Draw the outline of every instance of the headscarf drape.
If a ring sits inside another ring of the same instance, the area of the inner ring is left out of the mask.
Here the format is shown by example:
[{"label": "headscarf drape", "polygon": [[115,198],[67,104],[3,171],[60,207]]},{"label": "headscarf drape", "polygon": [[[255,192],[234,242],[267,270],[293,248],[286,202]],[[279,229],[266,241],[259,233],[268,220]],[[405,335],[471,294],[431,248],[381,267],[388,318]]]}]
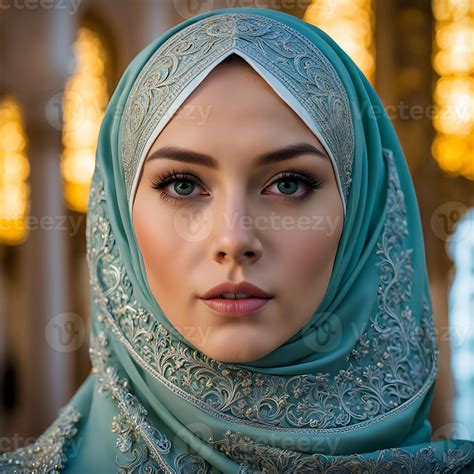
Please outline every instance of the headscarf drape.
[{"label": "headscarf drape", "polygon": [[[437,373],[437,350],[419,210],[406,159],[394,129],[374,89],[348,55],[322,30],[283,12],[256,8],[231,8],[206,12],[183,22],[161,35],[134,58],[124,73],[108,105],[100,130],[87,219],[87,254],[92,292],[90,352],[93,370],[55,422],[34,445],[40,450],[18,450],[3,457],[4,466],[55,465],[66,472],[190,472],[473,472],[474,447],[472,442],[459,440],[430,441],[431,428],[427,418]],[[154,139],[178,106],[216,65],[231,53],[241,55],[307,123],[331,157],[344,205],[344,224],[331,277],[324,298],[310,320],[284,344],[260,359],[247,364],[222,363],[207,357],[176,331],[152,295],[133,229],[130,211],[142,160]]]}]

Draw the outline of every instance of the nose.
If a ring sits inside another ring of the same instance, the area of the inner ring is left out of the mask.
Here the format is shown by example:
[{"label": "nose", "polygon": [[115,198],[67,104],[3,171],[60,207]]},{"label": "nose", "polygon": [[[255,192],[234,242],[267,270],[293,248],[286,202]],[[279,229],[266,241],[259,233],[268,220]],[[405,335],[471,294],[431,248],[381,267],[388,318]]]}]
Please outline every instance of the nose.
[{"label": "nose", "polygon": [[262,256],[263,250],[262,244],[256,232],[253,217],[246,213],[245,192],[234,192],[216,210],[214,218],[212,251],[214,260],[219,263],[232,262],[239,264],[247,264],[256,262]]}]

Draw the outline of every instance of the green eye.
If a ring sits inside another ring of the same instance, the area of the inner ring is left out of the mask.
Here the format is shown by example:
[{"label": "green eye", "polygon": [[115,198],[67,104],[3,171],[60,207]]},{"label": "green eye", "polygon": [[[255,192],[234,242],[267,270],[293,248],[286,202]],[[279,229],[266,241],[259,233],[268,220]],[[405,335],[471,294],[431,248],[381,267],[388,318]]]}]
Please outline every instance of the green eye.
[{"label": "green eye", "polygon": [[[311,196],[313,192],[323,186],[323,182],[319,180],[310,173],[303,170],[290,169],[283,173],[268,186],[276,185],[279,193],[283,194],[283,199],[288,201],[303,200]],[[174,170],[160,177],[158,181],[152,183],[152,188],[159,190],[162,198],[167,201],[169,200],[175,203],[182,202],[191,199],[190,195],[194,191],[196,186],[201,187],[200,180],[191,173],[178,173]],[[178,196],[173,196],[165,191],[166,187],[173,185],[173,190]],[[306,188],[302,194],[296,195],[292,195],[298,190],[300,183]],[[197,197],[203,196],[202,194],[194,196]]]},{"label": "green eye", "polygon": [[[177,193],[183,195],[188,195],[193,191],[194,187],[194,183],[188,180],[182,180],[180,181],[176,181],[174,185],[174,188]],[[185,183],[184,185],[182,184]]]},{"label": "green eye", "polygon": [[[283,195],[283,199],[287,201],[303,200],[310,197],[313,194],[314,190],[321,188],[324,183],[311,174],[303,170],[291,169],[285,172],[284,172],[275,180],[271,184],[271,186],[276,185],[277,189]],[[297,195],[293,195],[298,189],[300,183],[307,189],[301,194]]]},{"label": "green eye", "polygon": [[[295,192],[298,188],[298,184],[293,180],[286,179],[278,182],[277,186],[280,191],[285,194],[291,194]],[[289,187],[288,185],[289,182]]]}]

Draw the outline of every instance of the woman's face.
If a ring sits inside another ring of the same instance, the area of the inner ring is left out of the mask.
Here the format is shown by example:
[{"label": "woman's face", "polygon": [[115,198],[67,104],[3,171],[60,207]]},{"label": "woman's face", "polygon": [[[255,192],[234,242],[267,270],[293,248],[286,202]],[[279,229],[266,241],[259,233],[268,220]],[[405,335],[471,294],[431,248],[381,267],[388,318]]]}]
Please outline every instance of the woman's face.
[{"label": "woman's face", "polygon": [[[179,333],[209,357],[222,362],[247,363],[262,358],[291,338],[307,322],[317,309],[327,289],[343,225],[343,208],[331,162],[321,144],[298,116],[249,65],[242,62],[218,65],[192,93],[156,139],[143,165],[133,207],[133,225],[143,258],[150,287],[163,312]],[[219,312],[204,302],[203,295],[216,285],[226,281],[238,283],[246,280],[271,295],[262,307],[242,315]],[[179,176],[160,184],[162,178],[173,171]],[[293,148],[293,153],[281,151],[295,145],[302,145],[300,152]],[[270,153],[272,158],[261,164],[258,159]],[[195,158],[185,162],[178,157]]]}]

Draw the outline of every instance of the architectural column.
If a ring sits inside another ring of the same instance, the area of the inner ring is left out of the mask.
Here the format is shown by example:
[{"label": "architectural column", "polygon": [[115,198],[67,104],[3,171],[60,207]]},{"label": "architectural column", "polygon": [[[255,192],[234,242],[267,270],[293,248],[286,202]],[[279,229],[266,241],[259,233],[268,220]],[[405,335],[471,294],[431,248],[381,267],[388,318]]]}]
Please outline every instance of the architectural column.
[{"label": "architectural column", "polygon": [[6,85],[19,99],[24,115],[28,144],[27,153],[30,163],[31,203],[28,238],[20,248],[21,285],[19,292],[22,300],[23,314],[12,314],[20,334],[21,347],[16,347],[20,382],[20,399],[17,406],[19,418],[11,429],[25,442],[38,435],[56,418],[59,408],[67,402],[71,394],[71,354],[64,342],[71,327],[67,325],[64,314],[68,312],[69,290],[66,277],[72,269],[68,268],[68,235],[63,219],[67,214],[64,204],[62,182],[59,166],[61,149],[61,98],[65,80],[73,67],[71,45],[73,38],[75,12],[71,10],[72,4],[66,2],[53,8],[47,8],[39,2],[32,4],[13,4],[1,14],[8,16],[8,36],[7,61],[8,67]]}]

